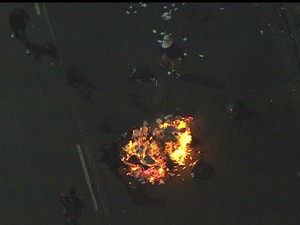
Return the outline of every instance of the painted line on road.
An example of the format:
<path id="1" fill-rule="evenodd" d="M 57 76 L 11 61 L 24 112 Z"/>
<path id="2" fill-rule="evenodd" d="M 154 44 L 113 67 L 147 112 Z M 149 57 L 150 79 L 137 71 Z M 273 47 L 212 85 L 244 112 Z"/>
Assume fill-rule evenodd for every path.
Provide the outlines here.
<path id="1" fill-rule="evenodd" d="M 90 180 L 89 176 L 84 159 L 80 145 L 76 145 L 77 151 L 79 155 L 81 163 L 84 173 L 88 187 L 90 192 L 94 207 L 95 211 L 98 211 L 98 206 L 94 193 Z"/>
<path id="2" fill-rule="evenodd" d="M 100 180 L 100 177 L 95 174 L 92 169 L 92 175 L 94 176 L 97 190 L 97 193 L 99 197 L 100 201 L 101 210 L 103 214 L 103 218 L 106 224 L 111 225 L 112 225 L 111 219 L 110 216 L 108 204 L 106 202 L 104 196 L 105 196 L 105 192 L 100 190 L 100 186 L 102 190 L 103 189 L 102 184 Z M 77 123 L 79 133 L 84 143 L 88 145 L 89 141 L 85 131 L 82 127 L 81 122 L 80 124 L 78 109 L 76 106 L 75 102 L 73 102 L 72 107 L 72 111 L 74 118 L 75 116 L 76 125 Z M 51 23 L 50 18 L 47 11 L 46 5 L 45 3 L 41 3 L 43 7 L 44 12 L 47 22 L 50 33 L 55 46 L 56 46 L 56 40 L 53 31 Z M 65 76 L 64 77 L 64 81 L 66 84 L 67 80 L 67 75 L 66 68 L 62 60 L 60 58 L 59 60 L 63 71 Z M 67 89 L 70 93 L 71 96 L 72 94 L 71 89 L 67 87 Z M 89 152 L 87 149 L 86 145 L 85 145 L 87 152 Z"/>
<path id="3" fill-rule="evenodd" d="M 47 22 L 51 35 L 51 36 L 53 40 L 53 44 L 54 42 L 55 47 L 57 47 L 56 42 L 53 31 L 50 21 L 47 11 L 45 4 L 46 3 L 42 3 L 43 8 Z"/>
<path id="4" fill-rule="evenodd" d="M 37 3 L 38 2 L 34 3 L 34 5 L 37 15 L 41 15 L 39 4 Z"/>
<path id="5" fill-rule="evenodd" d="M 84 145 L 84 149 L 87 157 L 88 159 L 89 164 L 92 171 L 92 175 L 93 175 L 95 180 L 98 181 L 98 182 L 95 182 L 96 188 L 98 192 L 98 195 L 102 203 L 103 208 L 104 212 L 104 213 L 108 215 L 109 213 L 109 207 L 104 198 L 100 194 L 101 192 L 98 184 L 99 181 L 100 184 L 99 177 L 95 174 L 98 174 L 95 172 L 96 166 L 95 168 L 95 163 L 91 156 L 90 155 L 90 154 L 86 146 L 87 145 Z M 111 224 L 110 222 L 109 224 Z"/>

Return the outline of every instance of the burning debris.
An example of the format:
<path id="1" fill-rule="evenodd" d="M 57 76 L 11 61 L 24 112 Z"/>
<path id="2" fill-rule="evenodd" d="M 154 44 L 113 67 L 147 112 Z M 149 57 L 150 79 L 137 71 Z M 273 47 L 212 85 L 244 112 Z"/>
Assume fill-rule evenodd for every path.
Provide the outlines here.
<path id="1" fill-rule="evenodd" d="M 130 137 L 121 150 L 121 160 L 127 167 L 127 175 L 134 177 L 143 184 L 147 183 L 156 184 L 154 183 L 164 184 L 166 176 L 170 175 L 171 177 L 180 176 L 179 170 L 184 170 L 188 166 L 193 166 L 191 151 L 190 145 L 192 141 L 192 137 L 190 125 L 193 119 L 192 117 L 185 117 L 169 115 L 162 119 L 158 118 L 151 126 L 146 120 L 140 128 L 133 129 Z"/>

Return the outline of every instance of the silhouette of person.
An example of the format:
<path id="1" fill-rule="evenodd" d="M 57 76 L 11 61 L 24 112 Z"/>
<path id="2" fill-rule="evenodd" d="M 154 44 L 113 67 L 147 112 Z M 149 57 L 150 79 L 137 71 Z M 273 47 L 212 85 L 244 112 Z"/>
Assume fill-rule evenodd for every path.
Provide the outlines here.
<path id="1" fill-rule="evenodd" d="M 173 38 L 168 35 L 165 35 L 161 46 L 160 49 L 159 54 L 161 61 L 163 64 L 168 66 L 170 65 L 173 72 L 175 72 L 176 79 L 177 78 L 179 78 L 182 74 L 180 67 L 181 63 L 183 62 L 184 56 L 183 52 L 182 51 L 179 47 L 174 41 Z"/>
<path id="2" fill-rule="evenodd" d="M 26 48 L 26 54 L 31 54 L 31 52 L 29 49 L 29 42 L 27 36 L 25 32 L 25 29 L 27 25 L 27 23 L 30 19 L 29 14 L 24 10 L 20 8 L 17 8 L 9 13 L 9 24 L 12 31 L 11 37 L 12 39 L 16 38 L 20 38 L 23 43 L 25 48 Z"/>
<path id="3" fill-rule="evenodd" d="M 73 224 L 77 222 L 81 218 L 82 210 L 84 206 L 83 201 L 81 196 L 77 196 L 76 191 L 76 189 L 72 187 L 72 188 L 69 189 L 68 195 L 62 192 L 59 200 L 63 205 L 63 215 L 65 219 L 66 224 Z"/>

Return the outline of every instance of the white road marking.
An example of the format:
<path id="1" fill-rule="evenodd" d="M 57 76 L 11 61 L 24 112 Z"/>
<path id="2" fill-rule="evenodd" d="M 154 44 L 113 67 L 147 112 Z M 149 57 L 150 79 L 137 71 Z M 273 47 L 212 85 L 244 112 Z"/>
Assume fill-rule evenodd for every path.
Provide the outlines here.
<path id="1" fill-rule="evenodd" d="M 86 153 L 87 158 L 91 169 L 92 169 L 92 175 L 93 175 L 95 180 L 99 179 L 98 178 L 96 175 L 97 172 L 94 171 L 96 168 L 95 164 L 90 156 L 89 152 L 85 144 L 84 145 L 84 149 Z M 98 195 L 102 203 L 103 209 L 106 214 L 109 213 L 109 207 L 102 196 L 100 195 L 100 191 L 98 187 L 98 183 L 96 181 L 96 187 L 98 191 Z M 100 181 L 99 182 L 100 184 Z"/>
<path id="2" fill-rule="evenodd" d="M 104 200 L 104 192 L 102 193 L 100 189 L 101 183 L 99 183 L 100 179 L 99 176 L 95 175 L 95 173 L 92 173 L 96 180 L 95 184 L 96 186 L 97 193 L 100 199 L 101 200 L 100 205 L 103 210 L 105 216 L 104 217 L 105 222 L 106 220 L 106 224 L 110 225 L 112 224 L 110 220 L 109 209 L 108 205 Z M 73 102 L 72 107 L 72 113 L 74 114 L 76 123 L 78 127 L 79 133 L 84 143 L 89 143 L 87 136 L 84 130 L 81 125 L 79 118 L 78 112 L 78 108 L 76 107 L 75 102 Z M 44 14 L 47 21 L 48 26 L 54 45 L 57 46 L 56 41 L 52 27 L 49 15 L 45 3 L 41 3 L 43 8 Z M 64 82 L 66 82 L 66 68 L 63 61 L 60 58 L 58 63 L 62 66 L 62 67 L 64 74 Z M 93 190 L 94 189 L 90 189 L 92 190 L 91 195 L 94 202 L 95 210 L 98 211 L 98 205 L 96 201 L 94 201 L 95 200 L 95 196 Z M 78 150 L 78 154 L 80 155 L 80 151 L 82 155 L 82 152 L 80 146 L 78 145 L 80 150 Z M 69 94 L 72 95 L 72 93 L 70 89 L 67 90 L 71 93 Z"/>
<path id="3" fill-rule="evenodd" d="M 77 151 L 79 155 L 81 163 L 84 173 L 88 187 L 90 192 L 94 207 L 95 211 L 98 211 L 98 206 L 94 193 L 90 180 L 89 176 L 84 159 L 80 145 L 76 145 Z"/>
<path id="4" fill-rule="evenodd" d="M 42 3 L 43 8 L 48 25 L 49 29 L 49 30 L 51 34 L 53 41 L 54 45 L 57 46 L 56 44 L 56 40 L 54 36 L 53 30 L 51 24 L 47 11 L 45 3 Z"/>
<path id="5" fill-rule="evenodd" d="M 40 8 L 39 9 L 39 4 L 38 3 L 34 3 L 34 5 L 37 15 L 41 15 Z"/>

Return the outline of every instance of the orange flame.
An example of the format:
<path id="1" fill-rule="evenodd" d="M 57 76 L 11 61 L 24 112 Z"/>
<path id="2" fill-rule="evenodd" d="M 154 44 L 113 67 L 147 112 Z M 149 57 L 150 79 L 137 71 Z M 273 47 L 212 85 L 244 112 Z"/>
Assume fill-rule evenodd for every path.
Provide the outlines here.
<path id="1" fill-rule="evenodd" d="M 142 127 L 133 130 L 131 140 L 122 148 L 121 159 L 129 168 L 127 175 L 137 178 L 140 182 L 144 183 L 148 182 L 152 184 L 156 182 L 159 184 L 164 184 L 164 178 L 169 172 L 167 165 L 168 158 L 176 165 L 185 166 L 185 162 L 188 157 L 191 158 L 189 146 L 192 140 L 191 131 L 189 125 L 193 118 L 191 117 L 179 117 L 168 116 L 164 124 L 160 119 L 155 121 L 159 121 L 162 123 L 156 122 L 159 124 L 154 129 L 145 121 Z"/>

